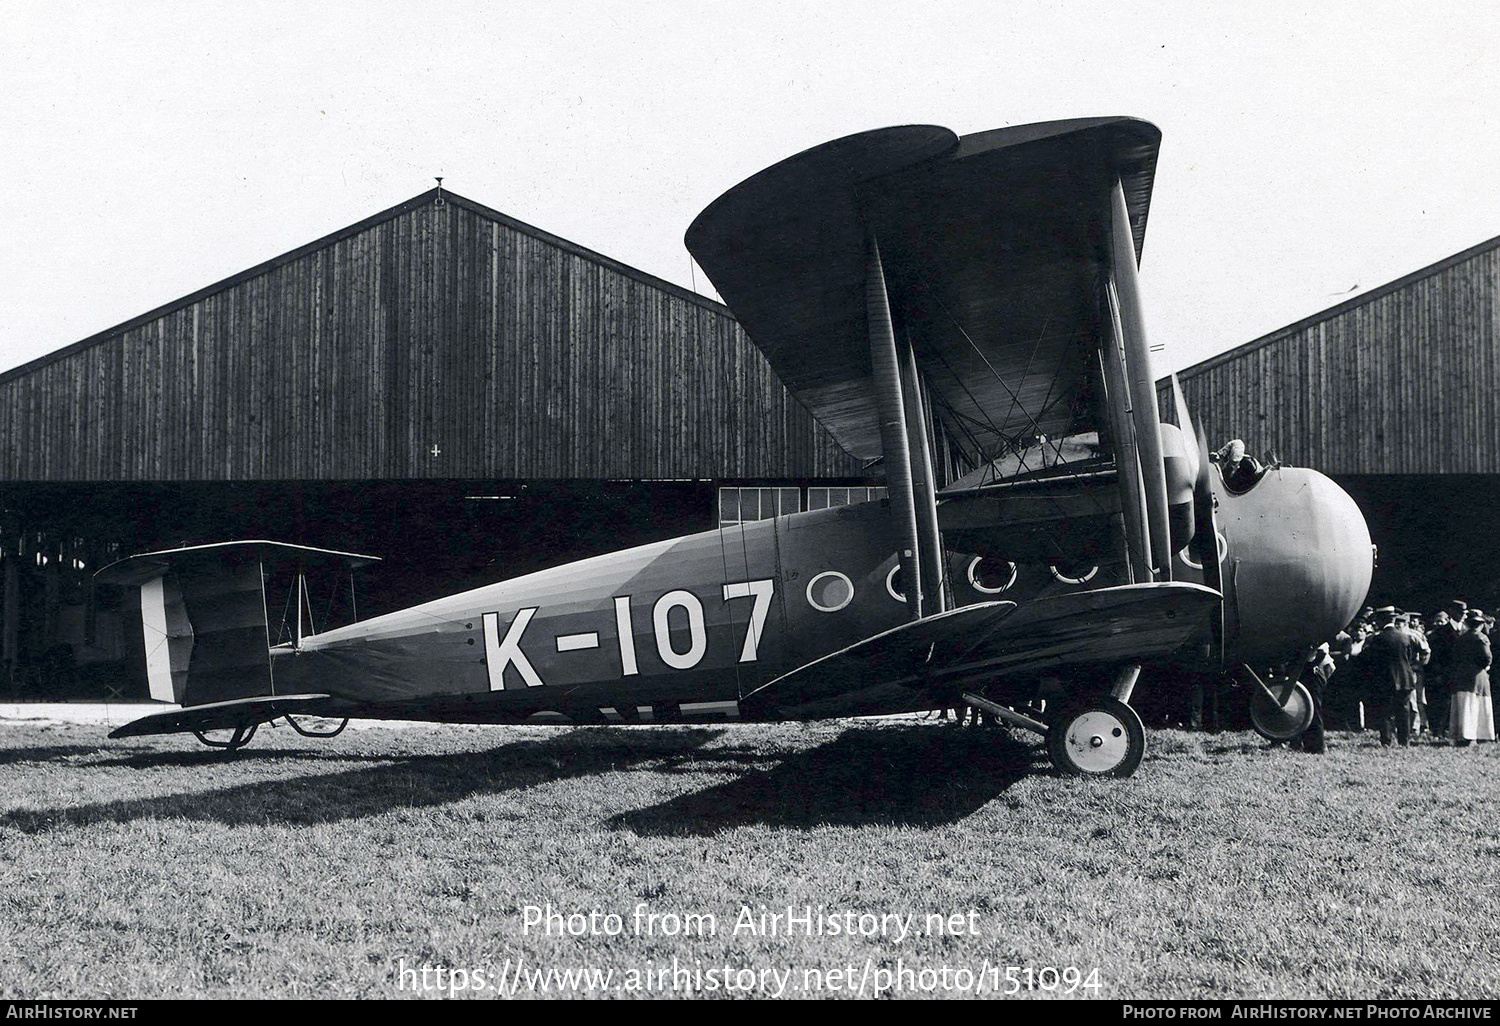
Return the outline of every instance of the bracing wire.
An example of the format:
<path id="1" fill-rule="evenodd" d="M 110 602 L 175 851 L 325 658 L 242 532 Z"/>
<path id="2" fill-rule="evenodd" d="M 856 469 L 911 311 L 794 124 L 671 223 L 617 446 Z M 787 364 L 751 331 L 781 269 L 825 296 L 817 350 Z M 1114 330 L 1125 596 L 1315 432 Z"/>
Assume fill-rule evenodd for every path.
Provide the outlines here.
<path id="1" fill-rule="evenodd" d="M 1047 437 L 1041 428 L 1038 416 L 1044 416 L 1050 407 L 1052 393 L 1062 376 L 1058 371 L 1053 372 L 1040 415 L 1034 415 L 1020 399 L 1019 392 L 1011 387 L 965 328 L 939 296 L 929 293 L 948 319 L 1011 399 L 1011 406 L 1006 415 L 1008 420 L 1010 412 L 1018 408 L 1044 446 L 1050 444 L 1065 477 L 1078 481 L 1084 480 L 1063 458 L 1060 443 Z M 1000 429 L 941 352 L 936 352 L 937 357 L 983 417 L 992 431 L 1017 453 L 1022 471 L 1031 472 L 1017 441 Z M 1045 335 L 1046 323 L 1034 343 L 1022 381 L 1029 375 L 1031 365 Z M 1092 504 L 1101 512 L 1108 512 L 1097 497 L 1089 493 Z M 1062 507 L 1054 501 L 1060 512 Z"/>

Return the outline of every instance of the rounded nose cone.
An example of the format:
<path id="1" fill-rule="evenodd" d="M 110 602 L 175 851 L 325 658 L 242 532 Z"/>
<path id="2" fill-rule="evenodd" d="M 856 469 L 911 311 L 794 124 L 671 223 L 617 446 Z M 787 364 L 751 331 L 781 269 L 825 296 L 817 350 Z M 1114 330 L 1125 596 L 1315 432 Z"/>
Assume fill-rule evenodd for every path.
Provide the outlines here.
<path id="1" fill-rule="evenodd" d="M 1307 647 L 1329 639 L 1351 621 L 1366 599 L 1373 570 L 1373 553 L 1367 523 L 1353 499 L 1342 488 L 1318 472 L 1301 468 L 1282 468 L 1270 472 L 1245 496 L 1221 496 L 1221 518 L 1225 523 L 1231 547 L 1225 580 L 1238 611 L 1238 658 L 1248 662 L 1274 661 L 1300 655 Z"/>
<path id="2" fill-rule="evenodd" d="M 1323 588 L 1329 623 L 1334 624 L 1334 634 L 1353 620 L 1368 596 L 1374 567 L 1374 550 L 1367 523 L 1354 499 L 1337 484 L 1320 473 L 1309 471 L 1314 490 L 1319 497 L 1315 527 L 1319 551 L 1324 554 L 1323 564 L 1326 572 Z"/>

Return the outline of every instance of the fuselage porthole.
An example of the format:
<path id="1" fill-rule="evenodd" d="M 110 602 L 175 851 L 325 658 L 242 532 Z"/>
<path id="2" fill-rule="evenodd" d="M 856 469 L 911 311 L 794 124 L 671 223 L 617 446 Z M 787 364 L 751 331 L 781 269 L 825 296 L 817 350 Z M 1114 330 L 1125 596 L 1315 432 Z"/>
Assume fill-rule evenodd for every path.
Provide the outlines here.
<path id="1" fill-rule="evenodd" d="M 816 575 L 809 583 L 806 590 L 807 601 L 815 609 L 821 612 L 830 613 L 841 610 L 851 602 L 854 596 L 854 586 L 849 577 L 836 570 L 829 570 Z"/>
<path id="2" fill-rule="evenodd" d="M 885 588 L 890 597 L 900 603 L 905 603 L 907 599 L 904 589 L 904 579 L 903 583 L 903 589 L 898 589 L 896 579 L 902 568 L 899 562 L 887 573 L 885 580 Z"/>
<path id="3" fill-rule="evenodd" d="M 1000 561 L 1007 569 L 1001 572 L 1005 577 L 1004 583 L 985 585 L 983 572 L 985 566 L 983 557 L 976 556 L 969 564 L 967 570 L 967 577 L 970 584 L 976 591 L 987 594 L 999 594 L 1006 591 L 1016 582 L 1018 574 L 1018 566 L 1015 562 L 1007 560 Z"/>
<path id="4" fill-rule="evenodd" d="M 1085 573 L 1078 577 L 1069 576 L 1060 571 L 1056 565 L 1052 564 L 1049 568 L 1053 576 L 1061 583 L 1072 585 L 1080 585 L 1088 582 L 1094 578 L 1100 568 L 1096 565 L 1092 567 Z"/>

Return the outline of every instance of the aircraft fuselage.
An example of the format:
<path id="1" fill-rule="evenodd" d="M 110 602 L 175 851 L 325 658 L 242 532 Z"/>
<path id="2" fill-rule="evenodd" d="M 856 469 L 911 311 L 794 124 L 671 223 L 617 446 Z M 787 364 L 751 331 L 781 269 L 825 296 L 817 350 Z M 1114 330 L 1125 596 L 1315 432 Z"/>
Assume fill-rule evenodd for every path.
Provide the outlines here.
<path id="1" fill-rule="evenodd" d="M 889 503 L 874 501 L 731 526 L 575 562 L 447 597 L 303 639 L 299 648 L 283 645 L 273 649 L 272 677 L 277 694 L 327 692 L 399 716 L 407 707 L 427 718 L 554 722 L 650 722 L 688 717 L 737 718 L 739 698 L 783 673 L 908 620 Z M 949 552 L 950 606 L 1003 599 L 1023 602 L 1041 595 L 1121 583 L 1122 567 L 1114 559 L 1082 572 Z M 932 707 L 935 701 L 913 690 L 911 708 Z"/>
<path id="2" fill-rule="evenodd" d="M 875 501 L 726 527 L 575 562 L 483 587 L 303 639 L 301 646 L 273 649 L 272 679 L 276 694 L 327 693 L 360 704 L 362 714 L 498 722 L 608 723 L 740 718 L 739 699 L 784 673 L 909 620 L 889 504 Z M 1265 663 L 1289 659 L 1338 630 L 1353 616 L 1369 585 L 1370 547 L 1363 519 L 1347 494 L 1322 474 L 1298 468 L 1278 468 L 1240 496 L 1215 483 L 1226 608 L 1226 660 Z M 1041 597 L 1126 583 L 1120 552 L 1106 552 L 1087 568 L 949 550 L 946 559 L 950 607 L 1004 599 L 1021 604 Z M 947 699 L 912 688 L 909 703 L 890 712 L 936 707 Z M 1177 578 L 1198 582 L 1203 574 L 1179 553 L 1175 561 Z M 987 552 L 1001 550 L 1016 526 L 996 523 Z"/>

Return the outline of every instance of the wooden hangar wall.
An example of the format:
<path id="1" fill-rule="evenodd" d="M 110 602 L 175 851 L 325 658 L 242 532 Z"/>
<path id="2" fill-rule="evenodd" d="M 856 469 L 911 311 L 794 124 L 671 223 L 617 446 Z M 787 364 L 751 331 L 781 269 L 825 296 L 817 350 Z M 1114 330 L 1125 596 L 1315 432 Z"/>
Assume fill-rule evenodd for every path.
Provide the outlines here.
<path id="1" fill-rule="evenodd" d="M 1235 436 L 1244 439 L 1249 453 L 1323 471 L 1346 488 L 1362 508 L 1380 554 L 1369 600 L 1430 612 L 1455 595 L 1490 609 L 1500 602 L 1500 385 L 1500 241 L 1497 237 L 1317 314 L 1182 371 L 1179 376 L 1186 399 L 1216 448 Z"/>
<path id="2" fill-rule="evenodd" d="M 724 306 L 446 191 L 432 190 L 369 219 L 0 376 L 0 687 L 46 694 L 68 686 L 73 663 L 136 664 L 129 600 L 89 587 L 92 570 L 127 552 L 235 537 L 264 537 L 386 556 L 361 584 L 362 616 L 601 551 L 800 507 L 858 499 L 875 483 L 788 393 Z"/>
<path id="3" fill-rule="evenodd" d="M 814 477 L 859 474 L 859 468 L 788 394 L 725 307 L 454 195 L 433 191 L 317 242 L 0 377 L 0 481 L 61 481 L 467 479 L 640 479 Z"/>

